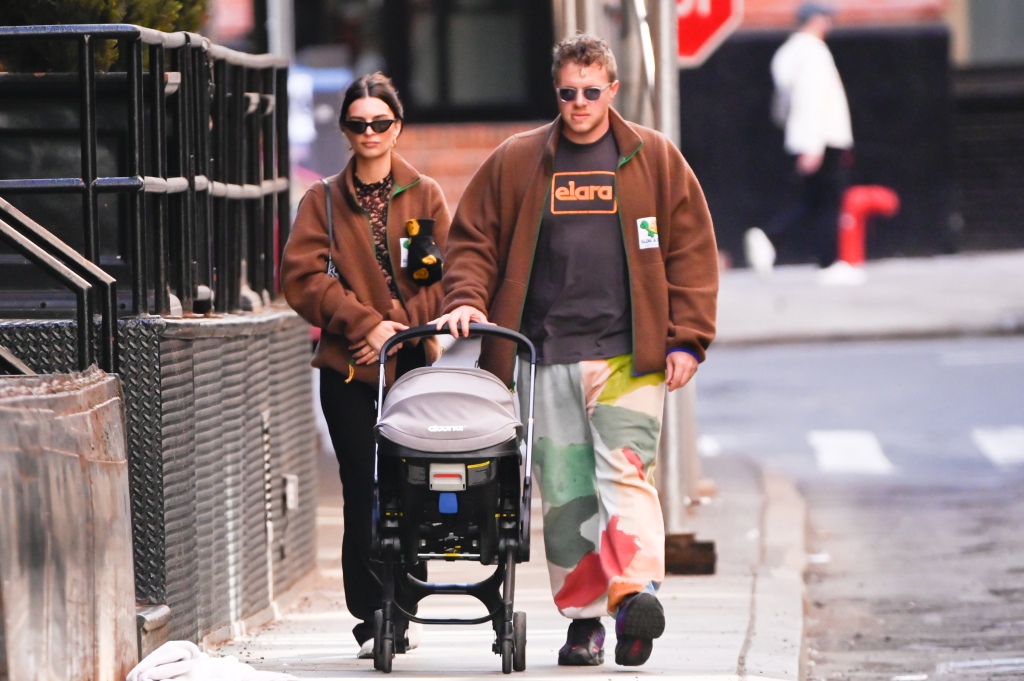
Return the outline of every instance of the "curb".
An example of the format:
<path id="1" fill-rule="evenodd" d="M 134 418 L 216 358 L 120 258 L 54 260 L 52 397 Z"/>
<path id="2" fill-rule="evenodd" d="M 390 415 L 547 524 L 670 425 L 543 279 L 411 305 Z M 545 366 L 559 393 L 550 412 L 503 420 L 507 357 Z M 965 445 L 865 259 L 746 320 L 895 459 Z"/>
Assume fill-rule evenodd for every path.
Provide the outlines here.
<path id="1" fill-rule="evenodd" d="M 739 679 L 771 679 L 781 681 L 801 681 L 806 668 L 806 648 L 804 639 L 805 585 L 803 576 L 806 563 L 806 503 L 790 478 L 774 470 L 763 470 L 761 482 L 764 495 L 764 504 L 761 516 L 761 552 L 759 564 L 752 569 L 753 575 L 750 622 L 738 666 Z"/>

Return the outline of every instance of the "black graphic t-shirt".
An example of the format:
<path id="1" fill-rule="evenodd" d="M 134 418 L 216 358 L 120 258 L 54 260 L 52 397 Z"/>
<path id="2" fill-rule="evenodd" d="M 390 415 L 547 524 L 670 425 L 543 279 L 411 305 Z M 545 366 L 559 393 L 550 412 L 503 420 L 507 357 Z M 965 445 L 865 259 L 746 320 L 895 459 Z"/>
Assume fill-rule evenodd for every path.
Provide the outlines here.
<path id="1" fill-rule="evenodd" d="M 600 140 L 588 145 L 575 144 L 563 137 L 559 140 L 549 200 L 543 218 L 523 316 L 522 331 L 537 346 L 540 363 L 559 364 L 612 357 L 631 352 L 632 346 L 628 272 L 618 209 L 615 173 L 620 155 L 610 130 Z"/>

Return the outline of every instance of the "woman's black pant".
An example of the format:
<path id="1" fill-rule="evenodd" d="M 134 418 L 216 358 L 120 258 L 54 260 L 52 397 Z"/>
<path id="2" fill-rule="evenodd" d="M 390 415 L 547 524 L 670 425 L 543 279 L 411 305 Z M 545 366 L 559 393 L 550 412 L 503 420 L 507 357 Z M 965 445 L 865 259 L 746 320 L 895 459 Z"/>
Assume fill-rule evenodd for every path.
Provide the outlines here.
<path id="1" fill-rule="evenodd" d="M 344 515 L 344 531 L 342 551 L 342 563 L 345 595 L 348 611 L 360 621 L 353 629 L 353 635 L 360 644 L 373 637 L 373 612 L 381 607 L 383 594 L 379 574 L 381 565 L 370 560 L 370 549 L 373 503 L 374 439 L 373 428 L 376 423 L 377 387 L 356 381 L 345 383 L 346 377 L 325 367 L 321 370 L 320 385 L 321 403 L 339 465 L 339 471 L 343 489 Z M 398 350 L 398 375 L 425 364 L 422 345 Z M 404 581 L 404 569 L 396 571 L 396 601 L 407 610 L 411 607 L 403 596 L 401 585 Z M 415 577 L 426 581 L 426 564 L 422 562 L 407 572 Z"/>

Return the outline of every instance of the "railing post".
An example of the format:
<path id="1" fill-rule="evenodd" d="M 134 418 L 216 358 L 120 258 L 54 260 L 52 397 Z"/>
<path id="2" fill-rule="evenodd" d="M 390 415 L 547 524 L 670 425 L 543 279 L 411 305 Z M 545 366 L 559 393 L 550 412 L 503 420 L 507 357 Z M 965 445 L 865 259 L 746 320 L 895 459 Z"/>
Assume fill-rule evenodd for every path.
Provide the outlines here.
<path id="1" fill-rule="evenodd" d="M 288 143 L 288 125 L 289 107 L 287 83 L 288 77 L 288 67 L 276 70 L 276 103 L 275 107 L 276 127 L 277 164 L 275 178 L 288 178 L 290 174 L 290 153 Z M 280 264 L 283 257 L 283 249 L 290 233 L 291 217 L 290 188 L 286 186 L 278 191 L 277 202 L 277 242 L 275 250 L 275 292 L 280 293 Z"/>
<path id="2" fill-rule="evenodd" d="M 194 197 L 197 227 L 196 236 L 197 278 L 212 289 L 214 284 L 213 267 L 213 235 L 211 229 L 211 209 L 212 205 L 209 179 L 210 175 L 210 119 L 211 113 L 209 84 L 213 75 L 209 67 L 204 39 L 196 35 L 190 35 L 190 46 L 192 57 L 192 85 L 190 89 L 195 114 L 194 143 L 195 172 L 191 180 L 191 188 Z M 204 191 L 198 196 L 199 190 L 196 185 L 199 175 L 207 180 Z M 205 308 L 210 309 L 208 299 Z"/>
<path id="3" fill-rule="evenodd" d="M 144 179 L 146 166 L 146 155 L 144 141 L 144 104 L 143 44 L 140 36 L 136 36 L 131 39 L 129 54 L 128 76 L 130 89 L 129 135 L 130 163 L 129 175 L 143 181 L 143 188 L 129 194 L 130 213 L 132 217 L 132 224 L 130 230 L 132 261 L 132 285 L 133 315 L 138 316 L 149 314 L 148 287 L 147 245 Z M 158 267 L 163 265 L 160 261 L 155 259 Z"/>
<path id="4" fill-rule="evenodd" d="M 155 45 L 150 47 L 150 67 L 152 107 L 151 122 L 151 135 L 154 158 L 152 162 L 154 174 L 159 177 L 166 177 L 168 173 L 166 149 L 166 86 L 165 49 L 163 45 Z M 166 193 L 157 193 L 151 199 L 154 205 L 153 245 L 154 255 L 154 307 L 157 314 L 165 316 L 170 313 L 170 305 L 168 285 L 168 198 Z"/>
<path id="5" fill-rule="evenodd" d="M 99 238 L 97 224 L 97 206 L 94 182 L 97 176 L 96 151 L 96 112 L 95 61 L 90 34 L 79 37 L 80 101 L 81 172 L 84 184 L 83 209 L 85 240 L 85 255 L 90 261 L 99 264 Z"/>
<path id="6" fill-rule="evenodd" d="M 228 216 L 226 196 L 218 189 L 215 194 L 214 180 L 217 187 L 227 182 L 226 160 L 227 156 L 227 135 L 226 131 L 227 111 L 227 63 L 219 59 L 213 67 L 215 89 L 212 137 L 213 150 L 210 175 L 213 216 L 212 226 L 214 254 L 215 308 L 221 311 L 228 311 L 227 262 L 227 228 Z"/>
<path id="7" fill-rule="evenodd" d="M 263 291 L 270 300 L 276 298 L 275 268 L 276 260 L 275 253 L 276 191 L 269 191 L 265 182 L 273 182 L 277 179 L 275 124 L 277 114 L 275 92 L 276 81 L 273 68 L 269 67 L 259 71 L 261 105 L 260 110 L 262 131 L 260 136 L 262 168 L 261 176 L 263 240 L 261 249 L 263 253 L 262 272 Z"/>

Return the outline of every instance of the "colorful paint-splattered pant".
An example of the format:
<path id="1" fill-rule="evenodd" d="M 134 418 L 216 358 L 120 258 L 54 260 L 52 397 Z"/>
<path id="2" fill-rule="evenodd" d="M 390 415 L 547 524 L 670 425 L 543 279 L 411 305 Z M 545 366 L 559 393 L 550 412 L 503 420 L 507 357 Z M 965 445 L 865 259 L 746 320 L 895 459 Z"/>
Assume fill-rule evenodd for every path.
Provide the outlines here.
<path id="1" fill-rule="evenodd" d="M 543 501 L 544 543 L 554 601 L 562 615 L 573 619 L 598 617 L 615 612 L 622 598 L 632 592 L 656 590 L 664 578 L 664 527 L 658 494 L 653 483 L 653 471 L 660 435 L 664 393 L 664 373 L 636 377 L 631 374 L 632 356 L 625 356 L 567 364 L 537 366 L 535 398 L 535 435 L 533 473 Z M 520 396 L 528 395 L 529 376 L 521 376 Z"/>

